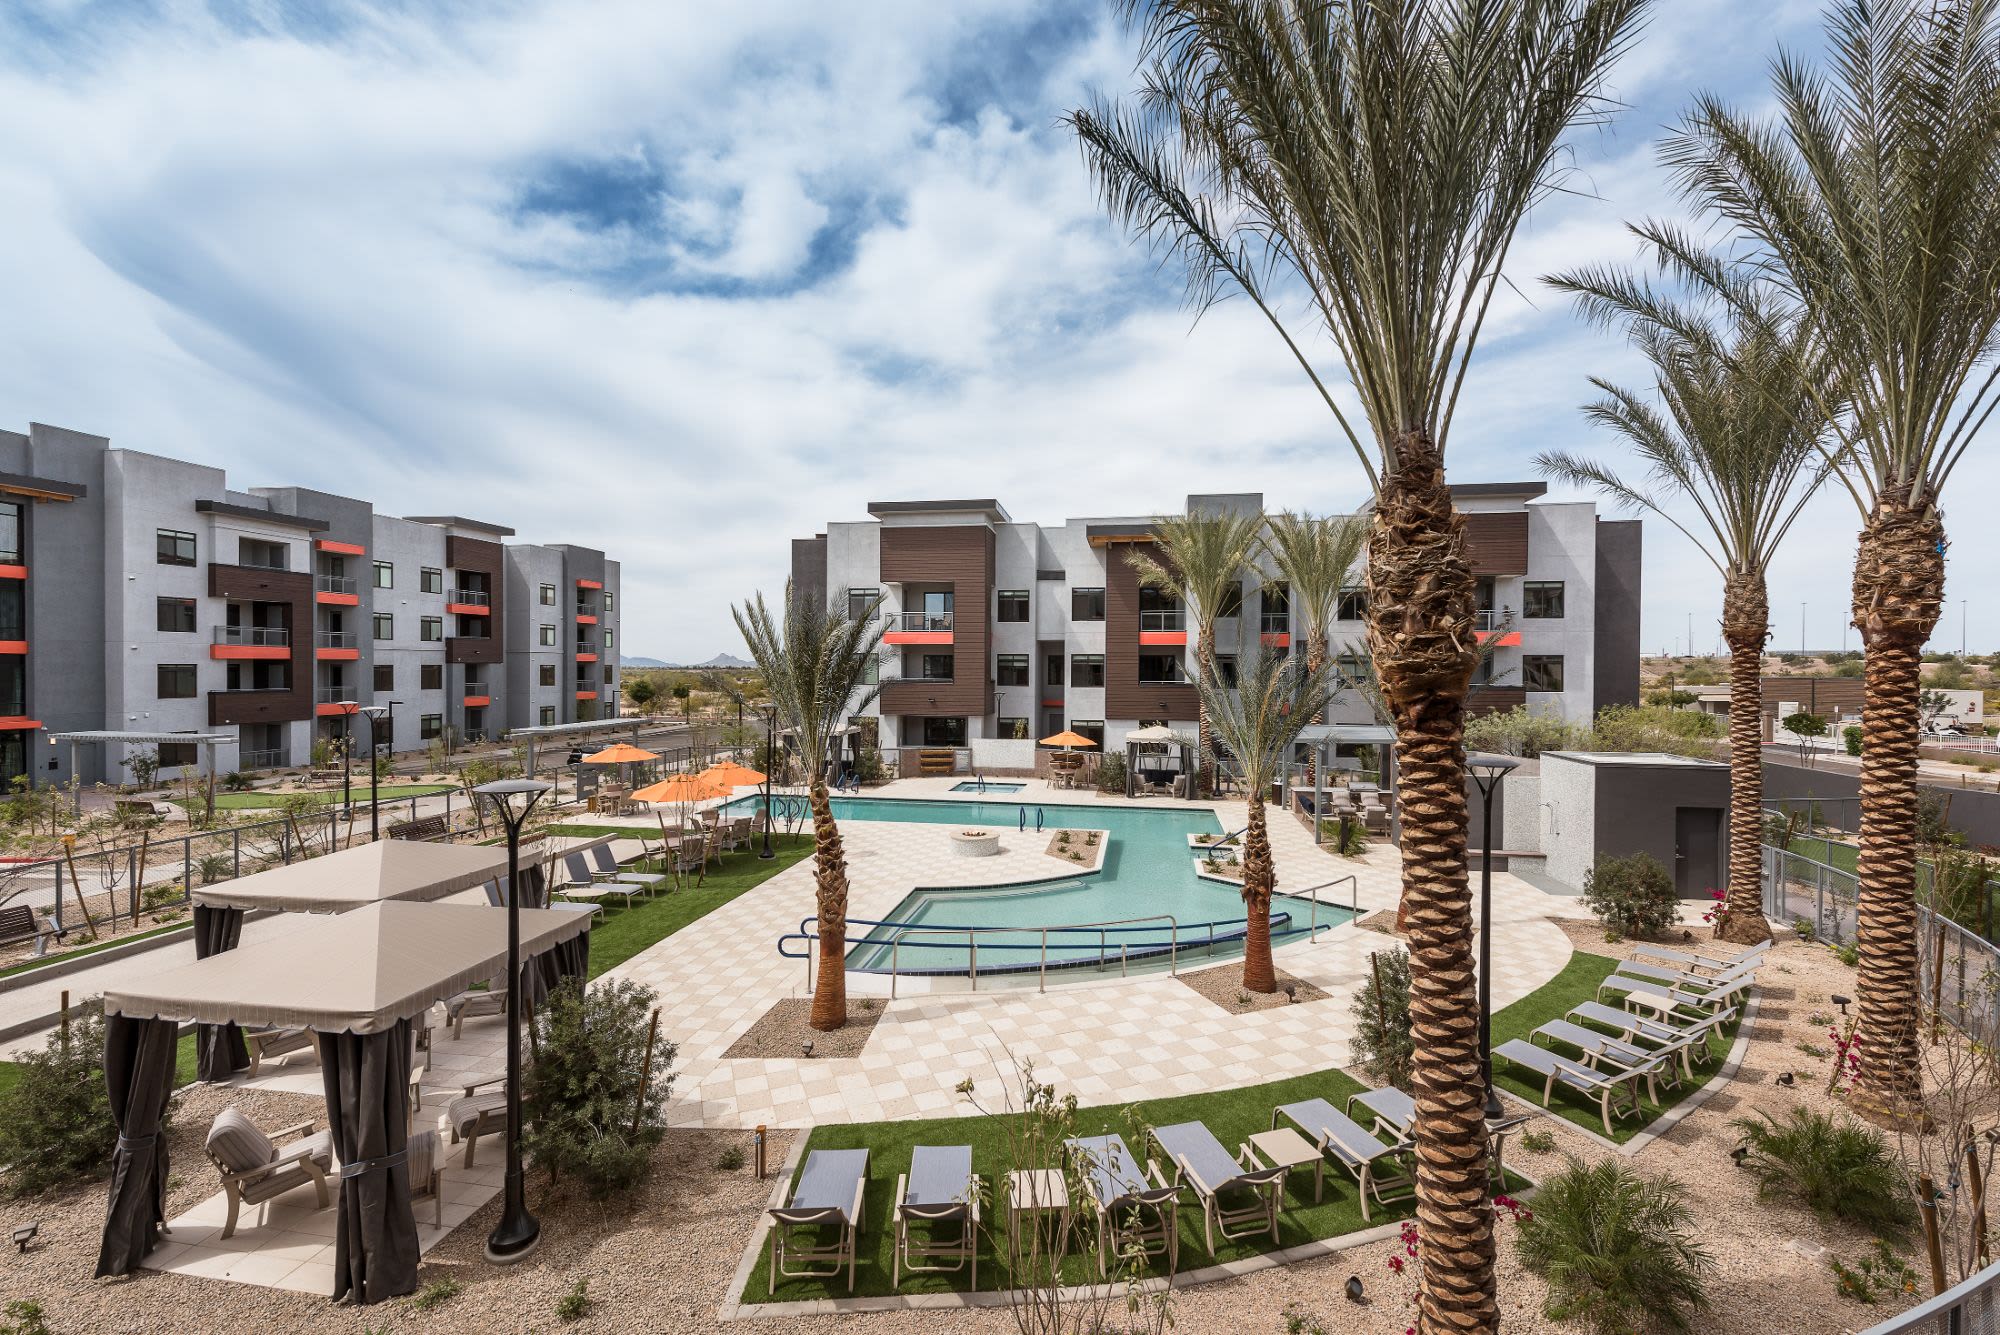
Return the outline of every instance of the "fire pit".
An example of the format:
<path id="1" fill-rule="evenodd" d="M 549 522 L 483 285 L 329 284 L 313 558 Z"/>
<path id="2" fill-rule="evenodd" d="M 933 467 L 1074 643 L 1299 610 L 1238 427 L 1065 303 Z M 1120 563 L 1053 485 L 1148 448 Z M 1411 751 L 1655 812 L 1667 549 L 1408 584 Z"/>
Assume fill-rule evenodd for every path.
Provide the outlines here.
<path id="1" fill-rule="evenodd" d="M 984 857 L 996 855 L 1000 850 L 998 833 L 993 830 L 977 828 L 955 830 L 950 836 L 951 847 L 956 855 L 964 857 Z"/>

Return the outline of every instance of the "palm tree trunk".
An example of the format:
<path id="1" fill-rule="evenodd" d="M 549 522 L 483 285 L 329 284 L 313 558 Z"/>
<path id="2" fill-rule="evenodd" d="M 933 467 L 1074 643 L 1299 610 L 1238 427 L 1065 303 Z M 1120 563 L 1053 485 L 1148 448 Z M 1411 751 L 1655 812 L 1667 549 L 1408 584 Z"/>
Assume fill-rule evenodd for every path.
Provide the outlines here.
<path id="1" fill-rule="evenodd" d="M 1768 602 L 1766 582 L 1761 572 L 1732 572 L 1726 585 L 1722 628 L 1731 653 L 1729 862 L 1726 899 L 1714 932 L 1718 939 L 1747 945 L 1770 939 L 1771 932 L 1762 908 L 1762 703 L 1761 680 L 1764 647 L 1768 633 Z"/>
<path id="2" fill-rule="evenodd" d="M 1215 762 L 1212 736 L 1206 704 L 1197 695 L 1197 775 L 1190 785 L 1188 797 L 1192 799 L 1216 790 L 1212 775 Z M 1196 672 L 1203 681 L 1215 680 L 1215 641 L 1212 623 L 1206 621 L 1198 628 L 1196 646 Z"/>
<path id="3" fill-rule="evenodd" d="M 822 772 L 813 773 L 808 791 L 815 836 L 815 876 L 820 960 L 809 1023 L 813 1029 L 824 1031 L 840 1030 L 846 1022 L 845 966 L 845 931 L 847 915 L 848 885 L 843 843 L 832 812 Z"/>
<path id="4" fill-rule="evenodd" d="M 1325 636 L 1321 628 L 1316 626 L 1308 626 L 1305 654 L 1305 667 L 1309 675 L 1319 672 L 1325 664 L 1326 654 Z M 1307 749 L 1305 766 L 1302 783 L 1307 786 L 1316 786 L 1318 748 L 1316 744 Z M 1325 721 L 1324 704 L 1317 704 L 1310 718 L 1311 725 L 1322 725 Z"/>
<path id="5" fill-rule="evenodd" d="M 1265 807 L 1259 792 L 1249 794 L 1249 812 L 1244 841 L 1244 872 L 1242 896 L 1246 914 L 1246 928 L 1242 986 L 1247 992 L 1268 994 L 1276 990 L 1270 933 L 1270 906 L 1275 884 L 1275 874 L 1266 826 Z"/>
<path id="6" fill-rule="evenodd" d="M 1401 911 L 1410 942 L 1417 1213 L 1421 1231 L 1418 1330 L 1426 1335 L 1490 1335 L 1498 1329 L 1493 1236 L 1468 874 L 1464 702 L 1478 657 L 1475 623 L 1476 584 L 1464 549 L 1464 520 L 1454 509 L 1437 448 L 1424 432 L 1408 430 L 1394 442 L 1393 466 L 1385 472 L 1369 537 L 1367 577 L 1371 640 L 1385 701 L 1396 725 L 1403 884 Z"/>
<path id="7" fill-rule="evenodd" d="M 1866 648 L 1857 919 L 1860 1068 L 1851 1102 L 1857 1111 L 1877 1122 L 1902 1123 L 1921 1116 L 1921 1080 L 1917 1040 L 1918 957 L 1916 899 L 1917 791 L 1921 650 L 1942 611 L 1944 529 L 1935 509 L 1912 510 L 1906 489 L 1882 494 L 1861 533 L 1853 586 L 1854 619 Z"/>

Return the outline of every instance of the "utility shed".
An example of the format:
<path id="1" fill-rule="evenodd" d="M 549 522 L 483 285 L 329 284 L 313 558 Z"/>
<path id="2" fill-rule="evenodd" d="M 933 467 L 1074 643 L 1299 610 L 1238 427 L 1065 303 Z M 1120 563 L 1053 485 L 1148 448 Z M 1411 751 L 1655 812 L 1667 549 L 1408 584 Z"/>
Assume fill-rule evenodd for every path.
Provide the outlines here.
<path id="1" fill-rule="evenodd" d="M 1594 753 L 1555 751 L 1540 756 L 1541 843 L 1549 877 L 1577 889 L 1599 856 L 1622 857 L 1641 852 L 1649 853 L 1671 871 L 1679 897 L 1703 900 L 1726 880 L 1729 771 L 1725 764 L 1661 753 Z"/>

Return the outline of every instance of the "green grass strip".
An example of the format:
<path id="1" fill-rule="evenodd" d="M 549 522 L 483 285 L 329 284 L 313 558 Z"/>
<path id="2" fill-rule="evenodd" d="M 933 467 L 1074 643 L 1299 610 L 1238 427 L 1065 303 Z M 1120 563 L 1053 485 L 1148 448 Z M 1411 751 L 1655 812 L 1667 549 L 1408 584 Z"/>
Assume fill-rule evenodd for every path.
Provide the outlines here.
<path id="1" fill-rule="evenodd" d="M 101 940 L 93 944 L 39 959 L 31 959 L 0 970 L 0 978 L 27 973 L 59 963 L 91 955 L 117 946 L 158 936 L 188 927 L 189 921 L 185 919 L 142 931 Z"/>

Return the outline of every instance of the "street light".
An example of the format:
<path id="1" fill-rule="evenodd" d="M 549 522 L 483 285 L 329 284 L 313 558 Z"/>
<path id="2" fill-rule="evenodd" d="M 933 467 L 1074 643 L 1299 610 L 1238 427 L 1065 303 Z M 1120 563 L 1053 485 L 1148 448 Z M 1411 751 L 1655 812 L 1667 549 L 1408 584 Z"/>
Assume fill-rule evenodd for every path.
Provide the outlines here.
<path id="1" fill-rule="evenodd" d="M 760 706 L 767 718 L 767 751 L 764 760 L 764 825 L 762 850 L 759 854 L 760 860 L 770 860 L 776 857 L 771 840 L 772 810 L 772 772 L 775 766 L 775 718 L 777 710 L 775 705 Z"/>
<path id="2" fill-rule="evenodd" d="M 1479 1036 L 1485 1094 L 1485 1117 L 1489 1122 L 1499 1120 L 1503 1115 L 1492 1073 L 1490 1020 L 1491 1016 L 1491 866 L 1493 839 L 1493 797 L 1506 773 L 1521 764 L 1517 758 L 1496 754 L 1472 753 L 1467 756 L 1467 766 L 1482 795 L 1483 806 L 1480 951 L 1478 971 L 1479 993 Z"/>
<path id="3" fill-rule="evenodd" d="M 502 1217 L 489 1236 L 484 1250 L 487 1261 L 506 1265 L 524 1258 L 539 1241 L 539 1224 L 524 1203 L 519 1070 L 520 1053 L 521 979 L 519 912 L 523 896 L 519 864 L 519 845 L 522 826 L 541 797 L 552 790 L 553 785 L 531 779 L 498 780 L 474 789 L 475 798 L 486 797 L 505 826 L 507 839 L 508 890 L 507 899 L 508 933 L 506 988 L 507 1048 L 506 1075 L 506 1140 L 507 1156 Z M 517 807 L 515 797 L 526 798 Z"/>
<path id="4" fill-rule="evenodd" d="M 342 719 L 343 785 L 343 808 L 342 819 L 351 824 L 353 817 L 351 784 L 352 716 L 360 709 L 356 701 L 344 700 L 336 704 Z M 373 772 L 371 755 L 371 781 Z"/>
<path id="5" fill-rule="evenodd" d="M 370 760 L 370 822 L 371 841 L 379 841 L 379 792 L 380 784 L 376 777 L 376 764 L 379 755 L 378 722 L 385 718 L 393 719 L 393 706 L 400 702 L 392 700 L 385 705 L 349 706 L 349 713 L 358 713 L 367 719 L 369 734 Z M 390 741 L 393 747 L 393 730 Z"/>

